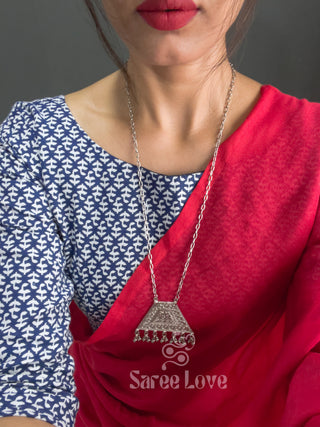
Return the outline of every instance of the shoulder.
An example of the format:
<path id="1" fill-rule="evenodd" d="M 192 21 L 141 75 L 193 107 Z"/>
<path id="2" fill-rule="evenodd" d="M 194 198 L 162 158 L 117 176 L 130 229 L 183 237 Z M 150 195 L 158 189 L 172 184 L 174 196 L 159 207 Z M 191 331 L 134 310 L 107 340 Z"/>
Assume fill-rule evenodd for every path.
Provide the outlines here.
<path id="1" fill-rule="evenodd" d="M 35 99 L 29 101 L 19 100 L 14 103 L 5 119 L 0 124 L 0 145 L 2 154 L 6 150 L 10 152 L 23 163 L 28 165 L 32 169 L 36 167 L 35 162 L 38 162 L 37 156 L 39 152 L 47 142 L 47 138 L 50 134 L 50 128 L 57 126 L 61 117 L 61 108 L 64 100 L 63 95 L 56 95 L 58 96 Z"/>
<path id="2" fill-rule="evenodd" d="M 284 92 L 278 88 L 269 84 L 261 85 L 260 97 L 253 114 L 254 120 L 251 120 L 251 130 L 253 134 L 260 136 L 267 141 L 267 146 L 273 145 L 286 153 L 296 153 L 297 156 L 304 155 L 313 157 L 320 160 L 320 103 L 312 102 L 305 98 L 300 98 Z"/>
<path id="3" fill-rule="evenodd" d="M 308 169 L 314 171 L 319 181 L 320 167 L 320 103 L 316 102 L 312 102 L 305 98 L 299 98 L 283 92 L 277 88 L 268 85 L 267 89 L 270 93 L 270 106 L 268 114 L 271 132 L 277 136 L 278 141 L 284 141 L 289 149 L 293 150 L 291 160 L 299 158 L 308 164 Z"/>
<path id="4" fill-rule="evenodd" d="M 268 113 L 266 118 L 270 123 L 271 126 L 286 128 L 297 131 L 309 129 L 314 131 L 317 130 L 319 137 L 320 127 L 320 103 L 316 102 L 312 102 L 305 98 L 300 98 L 284 92 L 277 88 L 271 85 L 265 85 L 261 88 L 265 95 L 264 111 Z"/>
<path id="5" fill-rule="evenodd" d="M 259 162 L 265 164 L 270 174 L 274 172 L 284 179 L 288 178 L 288 186 L 298 182 L 300 186 L 306 183 L 315 189 L 315 194 L 319 194 L 320 174 L 320 103 L 312 102 L 305 98 L 300 98 L 285 92 L 270 84 L 264 84 L 260 87 L 250 82 L 251 86 L 260 92 L 258 99 L 248 115 L 242 128 L 245 132 L 239 132 L 238 137 L 248 136 L 247 142 L 239 142 L 238 146 L 243 150 L 243 155 L 251 155 L 259 158 Z"/>
<path id="6" fill-rule="evenodd" d="M 270 84 L 262 84 L 242 74 L 238 73 L 238 78 L 240 82 L 239 96 L 242 100 L 247 98 L 254 100 L 253 104 L 257 103 L 259 106 L 259 112 L 264 121 L 267 120 L 271 125 L 284 127 L 294 125 L 298 127 L 307 127 L 316 124 L 319 128 L 320 120 L 320 103 L 316 102 L 312 102 L 305 98 L 299 98 L 283 91 L 280 89 Z"/>
<path id="7" fill-rule="evenodd" d="M 261 107 L 262 112 L 259 123 L 256 129 L 257 135 L 259 130 L 268 141 L 268 151 L 276 155 L 273 167 L 286 165 L 286 174 L 293 174 L 292 181 L 295 182 L 299 181 L 299 185 L 306 183 L 317 190 L 315 194 L 319 195 L 320 173 L 320 103 L 312 102 L 305 98 L 300 98 L 284 92 L 277 88 L 271 85 L 265 85 L 262 89 L 262 93 L 263 101 Z"/>
<path id="8" fill-rule="evenodd" d="M 38 127 L 44 124 L 50 116 L 54 115 L 58 106 L 63 102 L 63 95 L 56 95 L 58 96 L 35 99 L 28 101 L 19 100 L 14 103 L 5 119 L 0 124 L 0 137 L 6 141 L 10 137 L 19 137 L 26 129 L 31 128 L 35 130 Z"/>

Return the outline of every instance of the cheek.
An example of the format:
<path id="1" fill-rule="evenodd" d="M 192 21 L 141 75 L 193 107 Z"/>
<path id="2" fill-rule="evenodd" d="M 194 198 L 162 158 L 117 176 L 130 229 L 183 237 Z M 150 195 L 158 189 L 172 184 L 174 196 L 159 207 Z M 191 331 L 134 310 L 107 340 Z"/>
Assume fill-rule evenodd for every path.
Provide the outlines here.
<path id="1" fill-rule="evenodd" d="M 245 1 L 246 0 L 207 0 L 206 5 L 204 3 L 205 13 L 213 26 L 220 27 L 222 31 L 227 31 L 231 26 L 236 19 Z"/>
<path id="2" fill-rule="evenodd" d="M 102 0 L 102 5 L 106 15 L 110 23 L 113 24 L 113 22 L 121 22 L 121 17 L 123 9 L 125 9 L 124 5 L 121 5 L 122 2 L 118 0 Z"/>
<path id="3" fill-rule="evenodd" d="M 229 27 L 232 25 L 238 16 L 240 12 L 240 11 L 246 0 L 229 0 L 229 9 L 227 19 L 228 17 L 228 23 Z"/>
<path id="4" fill-rule="evenodd" d="M 134 29 L 132 28 L 133 24 L 133 20 L 135 12 L 135 8 L 138 4 L 132 4 L 135 2 L 128 0 L 102 0 L 102 5 L 108 20 L 118 35 L 125 41 L 126 33 L 130 39 L 130 34 Z"/>

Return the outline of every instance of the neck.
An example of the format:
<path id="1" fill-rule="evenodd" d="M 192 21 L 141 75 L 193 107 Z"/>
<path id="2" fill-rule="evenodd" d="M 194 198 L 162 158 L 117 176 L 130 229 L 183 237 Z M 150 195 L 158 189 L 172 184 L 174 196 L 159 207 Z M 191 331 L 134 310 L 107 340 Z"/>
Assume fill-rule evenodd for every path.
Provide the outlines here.
<path id="1" fill-rule="evenodd" d="M 133 82 L 137 101 L 135 108 L 135 120 L 139 124 L 164 131 L 181 140 L 200 131 L 207 126 L 220 120 L 231 78 L 232 72 L 229 62 L 225 61 L 215 70 L 211 73 L 213 66 L 212 61 L 199 61 L 192 63 L 173 66 L 151 66 L 130 58 L 128 62 L 128 73 Z"/>

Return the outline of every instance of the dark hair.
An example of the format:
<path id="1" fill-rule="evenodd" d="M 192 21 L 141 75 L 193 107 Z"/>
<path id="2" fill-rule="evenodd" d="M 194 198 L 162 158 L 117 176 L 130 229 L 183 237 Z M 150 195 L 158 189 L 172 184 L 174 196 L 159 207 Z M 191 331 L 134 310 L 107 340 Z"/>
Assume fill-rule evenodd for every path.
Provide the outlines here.
<path id="1" fill-rule="evenodd" d="M 215 68 L 221 64 L 226 58 L 230 58 L 236 51 L 240 45 L 244 37 L 248 30 L 253 18 L 257 0 L 245 0 L 238 16 L 227 33 L 226 41 L 227 45 L 227 56 L 221 59 L 218 64 L 216 64 Z M 97 33 L 102 42 L 104 48 L 117 67 L 123 72 L 126 79 L 130 85 L 130 79 L 125 67 L 125 63 L 118 55 L 105 34 L 98 18 L 97 10 L 99 11 L 107 25 L 110 25 L 104 12 L 103 8 L 99 2 L 99 0 L 84 0 L 87 8 L 88 9 L 96 27 Z"/>

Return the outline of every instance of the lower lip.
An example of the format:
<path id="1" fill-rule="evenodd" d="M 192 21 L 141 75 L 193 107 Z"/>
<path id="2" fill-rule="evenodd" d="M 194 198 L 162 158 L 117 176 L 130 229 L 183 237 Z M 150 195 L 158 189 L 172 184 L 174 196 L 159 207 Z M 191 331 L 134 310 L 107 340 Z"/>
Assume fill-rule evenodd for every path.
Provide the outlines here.
<path id="1" fill-rule="evenodd" d="M 140 15 L 147 23 L 147 24 L 156 29 L 162 31 L 170 31 L 179 29 L 187 25 L 191 20 L 198 12 L 197 8 L 192 10 L 186 10 L 164 11 L 137 11 Z"/>

